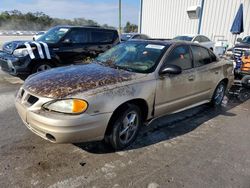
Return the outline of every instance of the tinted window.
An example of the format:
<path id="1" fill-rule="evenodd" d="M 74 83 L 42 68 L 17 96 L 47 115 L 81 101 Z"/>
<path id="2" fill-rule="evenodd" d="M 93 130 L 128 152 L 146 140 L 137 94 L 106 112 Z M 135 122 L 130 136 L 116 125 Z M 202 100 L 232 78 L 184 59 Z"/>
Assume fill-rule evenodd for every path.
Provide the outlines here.
<path id="1" fill-rule="evenodd" d="M 198 36 L 196 37 L 195 37 L 193 41 L 195 42 L 195 41 L 200 43 L 201 41 L 202 43 L 201 38 L 202 37 Z"/>
<path id="2" fill-rule="evenodd" d="M 203 36 L 200 36 L 201 40 L 201 42 L 209 42 L 210 41 L 207 37 Z"/>
<path id="3" fill-rule="evenodd" d="M 150 38 L 146 35 L 141 35 L 141 39 L 148 39 Z"/>
<path id="4" fill-rule="evenodd" d="M 140 35 L 135 35 L 134 34 L 133 39 L 141 39 Z"/>
<path id="5" fill-rule="evenodd" d="M 217 58 L 213 52 L 209 51 L 210 57 L 212 62 L 216 62 L 217 60 Z"/>
<path id="6" fill-rule="evenodd" d="M 133 35 L 127 34 L 122 34 L 121 37 L 121 41 L 125 41 L 129 40 L 132 36 Z"/>
<path id="7" fill-rule="evenodd" d="M 191 41 L 193 38 L 194 37 L 185 36 L 178 36 L 172 39 L 177 40 Z"/>
<path id="8" fill-rule="evenodd" d="M 246 37 L 241 41 L 244 43 L 250 43 L 250 36 L 248 36 Z"/>
<path id="9" fill-rule="evenodd" d="M 192 51 L 193 55 L 194 65 L 196 67 L 198 67 L 211 63 L 211 60 L 209 51 L 205 48 L 197 46 L 191 46 Z"/>
<path id="10" fill-rule="evenodd" d="M 106 30 L 102 31 L 94 30 L 95 31 L 91 31 L 91 42 L 94 43 L 109 43 L 113 41 L 114 37 L 114 32 L 110 31 L 104 31 Z"/>
<path id="11" fill-rule="evenodd" d="M 61 27 L 60 28 L 56 27 L 51 29 L 50 30 L 40 37 L 39 37 L 37 41 L 40 41 L 48 43 L 55 43 L 59 42 L 61 38 L 62 38 L 69 32 L 69 28 L 65 28 Z"/>
<path id="12" fill-rule="evenodd" d="M 88 42 L 88 38 L 87 31 L 82 29 L 77 29 L 70 31 L 70 32 L 66 37 L 65 39 L 69 39 L 71 42 L 72 43 L 76 44 L 79 43 L 86 43 Z"/>
<path id="13" fill-rule="evenodd" d="M 187 46 L 181 46 L 174 48 L 170 53 L 170 54 L 167 58 L 167 59 L 166 63 L 176 65 L 180 67 L 184 70 L 192 68 L 192 61 L 190 55 L 189 47 Z"/>

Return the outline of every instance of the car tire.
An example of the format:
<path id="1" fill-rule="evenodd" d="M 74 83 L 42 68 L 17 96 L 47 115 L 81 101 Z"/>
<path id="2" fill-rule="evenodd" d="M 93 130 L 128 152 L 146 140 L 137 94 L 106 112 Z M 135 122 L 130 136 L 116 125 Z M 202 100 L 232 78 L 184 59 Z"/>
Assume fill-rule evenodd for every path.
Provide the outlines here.
<path id="1" fill-rule="evenodd" d="M 142 116 L 141 111 L 137 106 L 132 104 L 128 104 L 126 109 L 122 111 L 120 111 L 113 122 L 111 133 L 109 137 L 109 142 L 114 149 L 117 150 L 121 150 L 129 146 L 136 138 L 142 124 Z"/>
<path id="2" fill-rule="evenodd" d="M 223 99 L 225 95 L 226 90 L 226 86 L 225 82 L 220 82 L 217 86 L 214 92 L 211 102 L 210 101 L 211 106 L 216 107 L 220 107 L 222 103 Z"/>
<path id="3" fill-rule="evenodd" d="M 45 71 L 50 69 L 54 67 L 49 63 L 47 62 L 36 62 L 33 64 L 35 64 L 32 70 L 32 74 L 39 72 Z"/>
<path id="4" fill-rule="evenodd" d="M 248 89 L 242 88 L 239 93 L 238 98 L 240 102 L 244 102 L 250 99 L 250 90 Z"/>

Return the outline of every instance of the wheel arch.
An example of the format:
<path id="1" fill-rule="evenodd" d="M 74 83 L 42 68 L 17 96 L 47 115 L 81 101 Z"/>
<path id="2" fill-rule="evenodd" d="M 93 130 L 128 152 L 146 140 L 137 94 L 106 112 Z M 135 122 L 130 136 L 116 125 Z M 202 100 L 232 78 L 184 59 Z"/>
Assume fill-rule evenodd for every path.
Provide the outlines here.
<path id="1" fill-rule="evenodd" d="M 53 58 L 51 59 L 34 59 L 30 61 L 29 65 L 28 65 L 30 70 L 33 71 L 33 70 L 36 65 L 36 64 L 41 63 L 47 63 L 51 64 L 52 67 L 54 67 L 58 66 L 58 62 L 59 63 L 57 59 Z"/>
<path id="2" fill-rule="evenodd" d="M 112 114 L 112 115 L 108 123 L 108 125 L 105 132 L 105 135 L 109 135 L 111 133 L 113 124 L 116 119 L 121 111 L 124 111 L 127 107 L 128 105 L 132 104 L 137 106 L 141 110 L 143 121 L 145 121 L 147 120 L 149 108 L 147 103 L 146 100 L 139 98 L 135 99 L 133 99 L 125 102 L 120 105 L 116 108 Z"/>

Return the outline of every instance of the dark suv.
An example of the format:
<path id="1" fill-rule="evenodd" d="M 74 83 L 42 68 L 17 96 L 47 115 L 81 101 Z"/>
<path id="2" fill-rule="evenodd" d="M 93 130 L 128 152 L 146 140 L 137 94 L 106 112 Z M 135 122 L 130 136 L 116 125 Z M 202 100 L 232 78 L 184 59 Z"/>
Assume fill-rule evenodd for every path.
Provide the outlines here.
<path id="1" fill-rule="evenodd" d="M 8 42 L 3 45 L 3 49 L 0 53 L 0 64 L 3 71 L 7 72 L 12 75 L 17 76 L 26 76 L 36 72 L 43 71 L 51 68 L 70 64 L 74 64 L 84 62 L 86 59 L 95 57 L 99 54 L 109 49 L 118 43 L 119 43 L 119 36 L 117 30 L 108 29 L 97 27 L 87 27 L 65 26 L 58 26 L 51 29 L 45 34 L 35 41 L 16 41 Z"/>

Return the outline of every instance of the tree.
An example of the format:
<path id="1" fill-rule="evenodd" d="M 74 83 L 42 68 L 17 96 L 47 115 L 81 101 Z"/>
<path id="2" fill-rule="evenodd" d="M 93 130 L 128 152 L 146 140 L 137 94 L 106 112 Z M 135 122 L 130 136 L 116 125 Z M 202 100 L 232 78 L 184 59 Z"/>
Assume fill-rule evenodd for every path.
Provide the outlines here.
<path id="1" fill-rule="evenodd" d="M 138 32 L 138 26 L 134 24 L 132 24 L 128 21 L 125 26 L 124 28 L 124 32 L 127 33 L 134 32 Z"/>
<path id="2" fill-rule="evenodd" d="M 74 25 L 85 26 L 83 25 L 99 26 L 99 25 L 96 21 L 88 19 L 82 18 L 76 18 L 72 20 L 66 19 L 52 18 L 44 13 L 42 12 L 34 12 L 36 13 L 29 12 L 24 14 L 21 12 L 17 10 L 13 10 L 11 11 L 7 11 L 0 13 L 0 29 L 3 30 L 46 30 L 50 28 L 51 27 L 58 25 Z M 109 28 L 113 28 L 111 27 L 106 24 L 105 27 Z"/>

